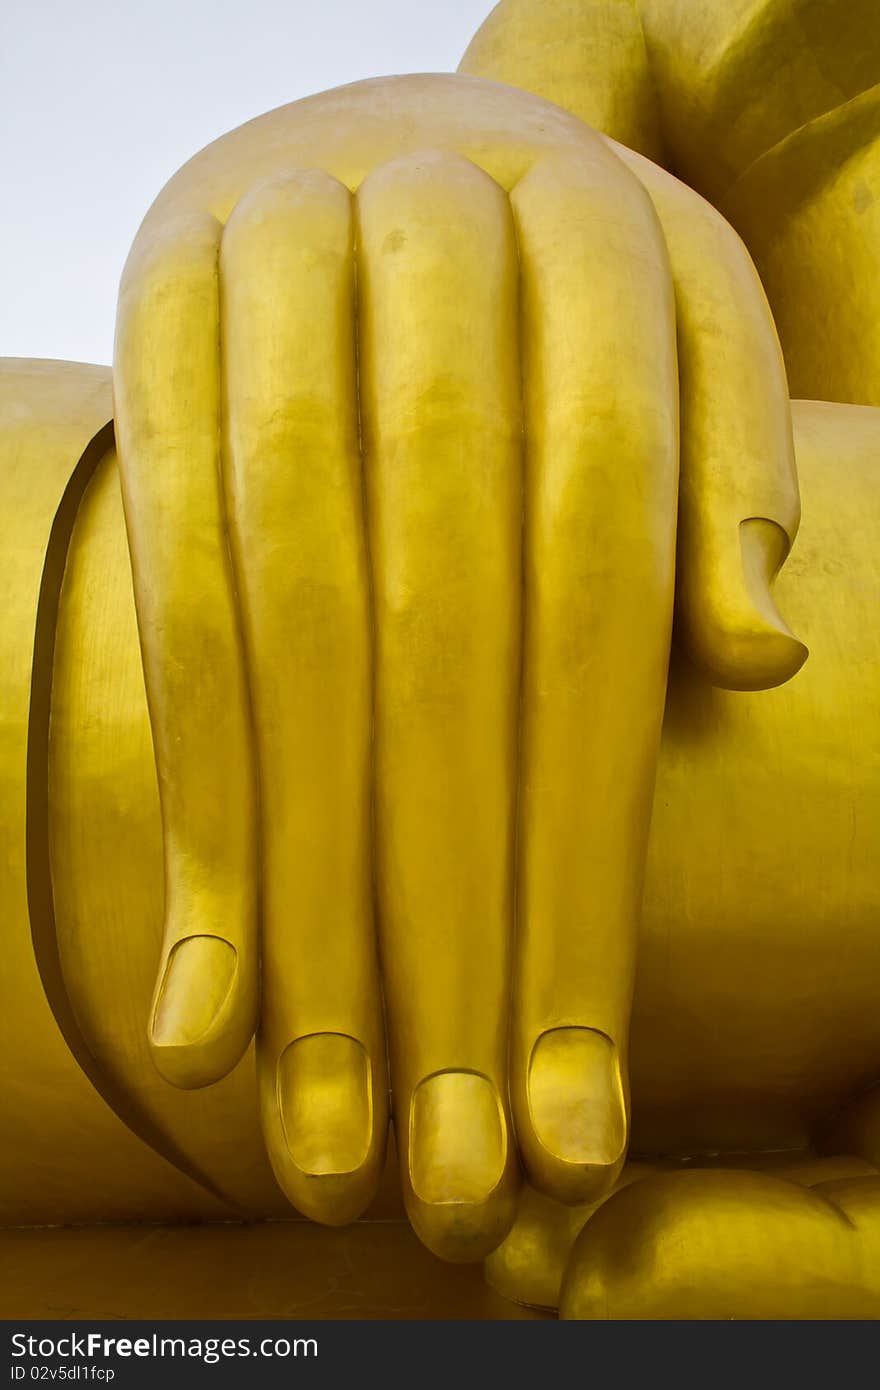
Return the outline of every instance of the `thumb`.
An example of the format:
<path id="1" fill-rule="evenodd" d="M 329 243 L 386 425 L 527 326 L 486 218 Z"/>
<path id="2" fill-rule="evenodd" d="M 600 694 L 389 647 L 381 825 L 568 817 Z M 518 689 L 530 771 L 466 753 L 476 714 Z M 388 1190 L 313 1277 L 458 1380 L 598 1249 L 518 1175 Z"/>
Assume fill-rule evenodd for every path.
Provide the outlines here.
<path id="1" fill-rule="evenodd" d="M 750 517 L 718 528 L 707 525 L 698 502 L 690 504 L 694 515 L 683 517 L 687 504 L 681 499 L 679 545 L 680 568 L 676 599 L 676 632 L 692 660 L 715 686 L 735 690 L 764 690 L 786 682 L 801 668 L 808 654 L 806 646 L 791 632 L 775 603 L 771 586 L 790 550 L 790 541 L 783 527 L 767 517 Z"/>
<path id="2" fill-rule="evenodd" d="M 789 629 L 775 605 L 771 586 L 795 539 L 800 515 L 790 402 L 783 361 L 772 317 L 758 275 L 742 242 L 723 217 L 697 194 L 640 156 L 616 147 L 650 194 L 665 235 L 675 289 L 681 405 L 681 465 L 677 554 L 676 636 L 713 685 L 744 691 L 771 687 L 790 679 L 805 661 L 808 650 Z"/>

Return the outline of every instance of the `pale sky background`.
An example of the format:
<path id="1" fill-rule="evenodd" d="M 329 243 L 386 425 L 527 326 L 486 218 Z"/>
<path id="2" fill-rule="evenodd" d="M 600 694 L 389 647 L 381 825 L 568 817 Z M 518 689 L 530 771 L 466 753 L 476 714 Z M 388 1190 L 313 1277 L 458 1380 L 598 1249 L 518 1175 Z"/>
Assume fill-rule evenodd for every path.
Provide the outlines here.
<path id="1" fill-rule="evenodd" d="M 165 181 L 193 154 L 220 134 L 277 105 L 360 78 L 423 71 L 452 71 L 495 0 L 184 0 L 0 0 L 0 356 L 31 356 L 106 363 L 111 361 L 116 292 L 124 260 L 142 217 Z"/>

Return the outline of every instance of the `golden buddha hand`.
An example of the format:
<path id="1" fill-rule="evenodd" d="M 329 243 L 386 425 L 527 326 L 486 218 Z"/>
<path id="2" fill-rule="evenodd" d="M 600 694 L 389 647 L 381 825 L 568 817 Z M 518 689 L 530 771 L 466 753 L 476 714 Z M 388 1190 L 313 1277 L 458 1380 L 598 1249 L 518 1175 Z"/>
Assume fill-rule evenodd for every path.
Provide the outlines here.
<path id="1" fill-rule="evenodd" d="M 512 1219 L 519 1153 L 536 1185 L 568 1202 L 597 1197 L 615 1182 L 628 1138 L 627 1033 L 642 875 L 672 619 L 681 404 L 679 617 L 692 656 L 720 682 L 749 689 L 786 680 L 806 655 L 774 610 L 769 585 L 797 529 L 798 506 L 786 385 L 773 327 L 748 256 L 720 216 L 674 180 L 539 99 L 471 79 L 415 78 L 361 84 L 270 113 L 211 146 L 171 181 L 144 222 L 126 267 L 120 299 L 114 378 L 121 474 L 163 819 L 166 886 L 165 940 L 149 1031 L 157 1067 L 178 1086 L 207 1085 L 232 1068 L 256 1031 L 263 1129 L 277 1178 L 295 1206 L 322 1221 L 348 1221 L 366 1206 L 379 1178 L 386 1131 L 385 1021 L 404 1198 L 418 1234 L 447 1258 L 476 1259 L 501 1240 Z"/>

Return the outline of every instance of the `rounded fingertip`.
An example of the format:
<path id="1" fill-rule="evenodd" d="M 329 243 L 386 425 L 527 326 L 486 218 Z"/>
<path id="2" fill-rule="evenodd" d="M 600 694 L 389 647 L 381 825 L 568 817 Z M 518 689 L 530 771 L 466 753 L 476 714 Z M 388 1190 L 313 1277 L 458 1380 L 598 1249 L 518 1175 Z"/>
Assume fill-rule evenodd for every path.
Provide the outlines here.
<path id="1" fill-rule="evenodd" d="M 177 942 L 169 952 L 156 994 L 149 1032 L 152 1059 L 159 1073 L 173 1085 L 187 1090 L 214 1084 L 233 1069 L 245 1051 L 254 1032 L 253 1010 L 242 997 L 242 984 L 237 951 L 227 939 L 211 935 L 193 935 Z"/>
<path id="2" fill-rule="evenodd" d="M 791 631 L 779 611 L 772 592 L 772 584 L 789 552 L 791 541 L 782 527 L 767 518 L 753 517 L 742 521 L 739 530 L 743 569 L 746 585 L 754 606 L 755 621 L 752 629 L 743 634 L 743 646 L 738 673 L 749 682 L 733 687 L 743 689 L 766 689 L 788 681 L 801 667 L 809 654 L 807 648 Z"/>
<path id="3" fill-rule="evenodd" d="M 791 632 L 774 606 L 775 622 L 769 621 L 767 615 L 751 612 L 736 621 L 714 622 L 707 620 L 687 625 L 685 646 L 692 661 L 710 683 L 717 688 L 745 692 L 772 689 L 787 682 L 802 668 L 809 654 L 808 648 Z"/>
<path id="4" fill-rule="evenodd" d="M 600 1201 L 616 1181 L 625 1156 L 628 1135 L 626 1098 L 618 1049 L 610 1038 L 598 1029 L 576 1026 L 546 1030 L 535 1042 L 529 1060 L 526 1083 L 527 1122 L 519 1139 L 529 1173 L 538 1188 L 557 1200 L 572 1205 Z"/>
<path id="5" fill-rule="evenodd" d="M 750 692 L 771 689 L 786 683 L 802 668 L 808 656 L 808 648 L 788 631 L 754 630 L 722 633 L 714 649 L 698 651 L 694 658 L 714 687 L 733 691 Z"/>
<path id="6" fill-rule="evenodd" d="M 503 1240 L 513 1223 L 515 1212 L 516 1173 L 508 1142 L 507 1122 L 496 1085 L 486 1076 L 477 1072 L 449 1071 L 429 1075 L 414 1090 L 410 1104 L 407 1167 L 404 1184 L 408 1214 L 416 1234 L 431 1251 L 446 1261 L 465 1263 L 483 1259 Z"/>
<path id="7" fill-rule="evenodd" d="M 370 1056 L 358 1040 L 346 1034 L 324 1032 L 302 1036 L 283 1049 L 274 1067 L 274 1084 L 269 1085 L 264 1099 L 264 1123 L 270 1160 L 281 1188 L 298 1211 L 321 1224 L 340 1226 L 356 1220 L 371 1202 L 380 1180 L 387 1120 L 385 1104 L 375 1104 Z"/>
<path id="8" fill-rule="evenodd" d="M 503 1242 L 485 1261 L 484 1274 L 487 1281 L 502 1296 L 526 1306 L 547 1309 L 558 1309 L 562 1281 L 571 1248 L 580 1230 L 595 1209 L 595 1204 L 572 1206 L 557 1202 L 524 1183 L 518 1195 L 516 1219 L 513 1227 Z"/>
<path id="9" fill-rule="evenodd" d="M 734 579 L 720 568 L 699 582 L 686 576 L 682 587 L 684 636 L 691 658 L 715 687 L 739 691 L 768 690 L 789 681 L 801 668 L 809 655 L 807 646 L 795 636 L 780 613 L 772 591 L 773 582 L 790 549 L 789 537 L 780 525 L 766 518 L 754 517 L 739 523 L 741 572 Z"/>
<path id="10" fill-rule="evenodd" d="M 415 1234 L 429 1251 L 447 1263 L 464 1264 L 480 1262 L 493 1252 L 507 1236 L 515 1220 L 516 1180 L 509 1179 L 498 1185 L 489 1199 L 480 1203 L 456 1202 L 426 1204 L 408 1194 L 405 1200 L 407 1215 Z"/>

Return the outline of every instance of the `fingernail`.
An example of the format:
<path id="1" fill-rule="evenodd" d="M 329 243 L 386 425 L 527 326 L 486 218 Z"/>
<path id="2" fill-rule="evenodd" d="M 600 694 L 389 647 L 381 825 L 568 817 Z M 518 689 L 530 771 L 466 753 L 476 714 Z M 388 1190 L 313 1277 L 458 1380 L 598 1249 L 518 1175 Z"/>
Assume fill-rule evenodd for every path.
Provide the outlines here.
<path id="1" fill-rule="evenodd" d="M 788 636 L 793 635 L 779 612 L 772 595 L 771 585 L 784 560 L 789 548 L 787 535 L 779 525 L 765 518 L 753 517 L 740 523 L 740 541 L 744 579 L 755 609 L 769 627 Z"/>
<path id="2" fill-rule="evenodd" d="M 305 1173 L 317 1176 L 348 1173 L 360 1168 L 368 1156 L 372 1135 L 372 1104 L 370 1062 L 365 1049 L 355 1038 L 338 1033 L 319 1033 L 302 1037 L 289 1045 L 279 1057 L 277 1073 L 278 1101 L 287 1146 L 293 1163 Z"/>
<path id="3" fill-rule="evenodd" d="M 567 1027 L 548 1031 L 540 1036 L 532 1052 L 528 1081 L 528 1098 L 533 1129 L 541 1144 L 558 1159 L 571 1164 L 609 1166 L 621 1156 L 626 1140 L 625 1106 L 617 1049 L 606 1035 L 596 1030 L 582 1027 Z"/>
<path id="4" fill-rule="evenodd" d="M 180 1047 L 195 1044 L 209 1032 L 221 1012 L 232 986 L 236 970 L 237 954 L 230 942 L 218 937 L 201 935 L 186 938 L 175 945 L 169 954 L 162 983 L 154 1013 L 151 1034 L 153 1043 L 160 1047 Z"/>
<path id="5" fill-rule="evenodd" d="M 506 1131 L 496 1089 L 488 1078 L 480 1074 L 464 1072 L 448 1072 L 434 1075 L 421 1082 L 414 1093 L 411 1105 L 409 1158 L 411 1183 L 415 1194 L 421 1201 L 430 1204 L 476 1204 L 486 1201 L 501 1180 L 506 1162 Z"/>
<path id="6" fill-rule="evenodd" d="M 807 657 L 807 648 L 791 631 L 778 609 L 772 591 L 771 585 L 788 552 L 789 544 L 787 535 L 778 524 L 764 518 L 754 517 L 740 523 L 740 541 L 744 578 L 755 612 L 765 625 L 755 630 L 754 637 L 768 648 L 762 661 L 753 655 L 752 661 L 767 667 L 767 681 L 781 681 L 796 673 Z"/>

